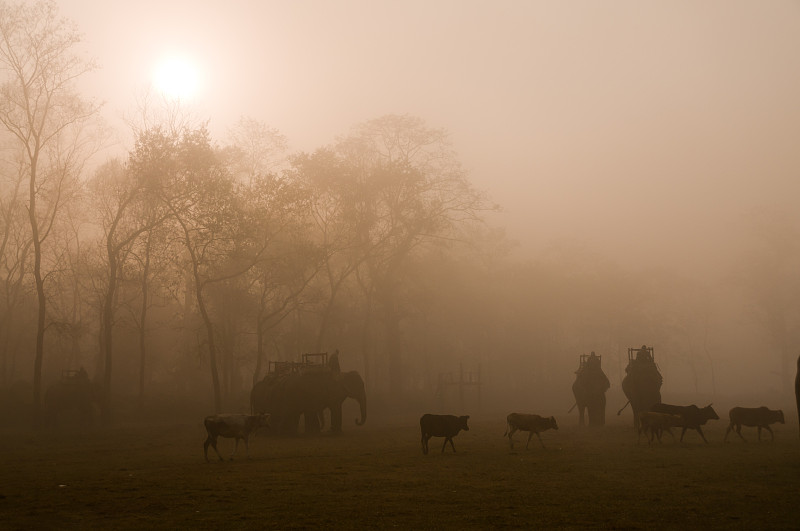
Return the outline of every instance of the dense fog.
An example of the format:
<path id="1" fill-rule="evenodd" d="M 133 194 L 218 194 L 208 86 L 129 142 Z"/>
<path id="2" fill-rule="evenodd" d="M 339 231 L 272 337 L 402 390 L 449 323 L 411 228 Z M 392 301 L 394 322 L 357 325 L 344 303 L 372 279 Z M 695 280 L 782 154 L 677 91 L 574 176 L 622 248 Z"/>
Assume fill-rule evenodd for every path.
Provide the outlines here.
<path id="1" fill-rule="evenodd" d="M 389 416 L 433 411 L 487 416 L 517 410 L 567 416 L 580 355 L 596 352 L 609 379 L 608 418 L 626 403 L 620 387 L 631 348 L 651 346 L 663 379 L 662 398 L 673 403 L 784 407 L 790 403 L 800 340 L 800 178 L 800 62 L 800 11 L 795 3 L 487 2 L 107 2 L 61 0 L 51 6 L 75 24 L 51 35 L 81 35 L 62 51 L 78 63 L 59 62 L 41 86 L 53 101 L 22 91 L 10 44 L 0 45 L 1 121 L 0 376 L 5 415 L 30 416 L 48 385 L 82 366 L 101 389 L 107 408 L 120 414 L 172 404 L 198 411 L 249 411 L 249 392 L 276 361 L 301 361 L 303 353 L 338 352 L 342 369 L 363 375 L 372 412 Z M 192 93 L 168 95 L 153 82 L 154 67 L 166 56 L 183 57 L 193 76 Z M 4 6 L 2 32 L 12 36 L 17 21 Z"/>

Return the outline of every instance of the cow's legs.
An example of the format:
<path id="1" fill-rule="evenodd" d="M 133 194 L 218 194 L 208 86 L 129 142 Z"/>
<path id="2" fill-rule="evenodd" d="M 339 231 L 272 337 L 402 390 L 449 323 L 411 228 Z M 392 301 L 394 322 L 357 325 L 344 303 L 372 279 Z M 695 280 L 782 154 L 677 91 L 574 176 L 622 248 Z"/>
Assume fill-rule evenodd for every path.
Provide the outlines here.
<path id="1" fill-rule="evenodd" d="M 423 433 L 421 439 L 421 443 L 423 454 L 427 454 L 428 452 L 428 441 L 430 437 Z"/>
<path id="2" fill-rule="evenodd" d="M 774 441 L 774 434 L 770 427 L 768 426 L 764 426 L 763 428 L 769 432 L 771 436 L 771 441 L 775 442 Z M 759 425 L 759 437 L 761 428 Z"/>
<path id="3" fill-rule="evenodd" d="M 528 448 L 528 446 L 532 436 L 534 432 L 532 431 L 530 431 L 529 434 L 529 436 L 526 443 L 526 451 Z"/>
<path id="4" fill-rule="evenodd" d="M 542 448 L 546 448 L 545 447 L 538 431 L 534 433 L 536 433 L 537 437 L 539 440 L 542 447 Z"/>
<path id="5" fill-rule="evenodd" d="M 456 452 L 453 441 L 452 437 L 446 437 L 442 448 L 442 453 L 443 453 L 447 443 L 449 441 L 453 450 L 454 454 Z"/>
<path id="6" fill-rule="evenodd" d="M 509 440 L 510 448 L 513 449 L 513 442 L 512 438 L 513 434 L 517 431 L 517 427 L 509 425 L 509 429 L 508 436 Z"/>
<path id="7" fill-rule="evenodd" d="M 219 451 L 217 447 L 217 438 L 209 435 L 206 440 L 204 444 L 204 452 L 206 461 L 208 461 L 207 452 L 209 444 L 212 446 L 221 461 L 224 460 Z"/>
<path id="8" fill-rule="evenodd" d="M 705 437 L 700 426 L 699 425 L 696 429 L 705 443 L 708 444 L 708 442 Z"/>

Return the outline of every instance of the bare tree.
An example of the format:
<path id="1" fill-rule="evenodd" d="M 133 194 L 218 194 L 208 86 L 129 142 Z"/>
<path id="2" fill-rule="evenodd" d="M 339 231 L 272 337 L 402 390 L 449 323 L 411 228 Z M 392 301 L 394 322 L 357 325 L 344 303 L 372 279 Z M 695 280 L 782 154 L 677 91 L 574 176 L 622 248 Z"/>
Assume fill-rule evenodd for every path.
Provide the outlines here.
<path id="1" fill-rule="evenodd" d="M 357 126 L 350 135 L 339 140 L 333 152 L 321 152 L 303 160 L 303 173 L 314 183 L 319 194 L 314 213 L 324 246 L 329 250 L 327 266 L 330 298 L 323 312 L 320 330 L 320 343 L 329 325 L 328 320 L 334 300 L 344 281 L 358 270 L 358 281 L 367 302 L 380 308 L 384 331 L 384 347 L 388 361 L 391 387 L 397 393 L 402 381 L 401 366 L 402 346 L 400 325 L 404 311 L 399 297 L 404 268 L 413 252 L 423 245 L 460 238 L 459 230 L 468 224 L 481 223 L 481 213 L 496 207 L 471 186 L 452 149 L 446 131 L 427 127 L 421 119 L 406 115 L 387 115 Z"/>
<path id="2" fill-rule="evenodd" d="M 0 89 L 0 123 L 16 139 L 16 147 L 22 154 L 28 178 L 28 211 L 33 249 L 33 273 L 37 294 L 38 313 L 34 370 L 34 391 L 35 417 L 38 424 L 41 407 L 41 380 L 46 320 L 46 301 L 42 257 L 42 247 L 53 228 L 56 217 L 69 197 L 69 193 L 92 147 L 94 139 L 86 136 L 84 126 L 97 112 L 98 106 L 82 99 L 73 89 L 73 83 L 78 77 L 94 68 L 94 64 L 77 55 L 74 50 L 80 39 L 74 25 L 58 16 L 55 1 L 41 1 L 34 4 L 0 4 L 0 64 L 5 80 Z"/>
<path id="3" fill-rule="evenodd" d="M 235 175 L 248 185 L 252 185 L 255 178 L 265 176 L 278 171 L 285 162 L 288 145 L 286 137 L 277 130 L 252 118 L 241 117 L 229 131 L 230 145 L 229 149 L 236 157 L 228 156 L 235 162 L 231 167 Z"/>
<path id="4" fill-rule="evenodd" d="M 136 240 L 164 222 L 169 214 L 167 209 L 158 207 L 158 174 L 153 172 L 151 166 L 138 164 L 138 151 L 144 148 L 138 140 L 129 168 L 116 161 L 108 162 L 97 171 L 91 185 L 97 214 L 102 228 L 107 274 L 106 290 L 104 296 L 101 327 L 104 375 L 103 411 L 106 420 L 110 411 L 110 395 L 113 358 L 113 330 L 120 274 Z"/>

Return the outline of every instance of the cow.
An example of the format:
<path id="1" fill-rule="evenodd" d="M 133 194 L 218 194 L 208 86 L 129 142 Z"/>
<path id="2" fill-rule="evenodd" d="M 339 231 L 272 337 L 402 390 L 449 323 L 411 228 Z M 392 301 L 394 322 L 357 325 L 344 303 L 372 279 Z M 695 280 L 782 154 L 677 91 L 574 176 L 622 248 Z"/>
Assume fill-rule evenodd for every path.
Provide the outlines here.
<path id="1" fill-rule="evenodd" d="M 735 407 L 730 410 L 729 415 L 730 423 L 726 431 L 724 441 L 726 441 L 730 432 L 735 429 L 736 433 L 745 441 L 741 433 L 741 426 L 758 427 L 758 440 L 761 441 L 761 432 L 763 428 L 770 432 L 772 440 L 774 441 L 774 434 L 768 424 L 777 423 L 785 424 L 784 414 L 782 410 L 771 410 L 763 406 L 759 408 L 751 408 Z"/>
<path id="2" fill-rule="evenodd" d="M 677 415 L 648 411 L 641 414 L 639 418 L 640 421 L 637 440 L 637 445 L 642 433 L 649 434 L 648 443 L 652 444 L 654 438 L 657 437 L 660 443 L 662 435 L 665 430 L 674 438 L 670 427 L 681 427 L 683 418 Z"/>
<path id="3" fill-rule="evenodd" d="M 238 443 L 240 439 L 244 441 L 246 449 L 246 454 L 249 459 L 249 449 L 248 438 L 251 433 L 257 429 L 263 427 L 269 427 L 269 414 L 248 415 L 244 414 L 219 414 L 205 417 L 204 423 L 208 436 L 204 443 L 204 453 L 206 461 L 208 462 L 208 448 L 210 444 L 216 452 L 222 462 L 223 458 L 217 448 L 217 437 L 235 438 L 235 447 L 230 459 L 232 460 L 238 449 Z"/>
<path id="4" fill-rule="evenodd" d="M 545 447 L 539 433 L 551 429 L 558 430 L 556 419 L 553 416 L 549 417 L 544 417 L 534 414 L 530 414 L 510 413 L 507 417 L 507 429 L 504 436 L 508 436 L 509 440 L 510 448 L 513 449 L 513 441 L 512 436 L 517 430 L 530 432 L 526 445 L 527 450 L 532 436 L 535 432 L 543 448 Z"/>
<path id="5" fill-rule="evenodd" d="M 432 437 L 446 437 L 442 449 L 443 454 L 447 443 L 449 441 L 455 454 L 455 450 L 452 438 L 458 434 L 461 430 L 468 431 L 469 429 L 467 422 L 470 416 L 439 415 L 429 414 L 424 414 L 420 419 L 421 441 L 423 455 L 428 453 L 428 440 Z"/>
<path id="6" fill-rule="evenodd" d="M 651 406 L 650 411 L 678 415 L 682 417 L 681 425 L 682 429 L 680 441 L 682 442 L 685 433 L 687 429 L 695 429 L 700 435 L 704 442 L 708 443 L 702 431 L 701 426 L 705 424 L 708 420 L 718 420 L 719 417 L 710 404 L 704 408 L 700 408 L 695 405 L 683 406 L 679 406 L 661 403 Z"/>

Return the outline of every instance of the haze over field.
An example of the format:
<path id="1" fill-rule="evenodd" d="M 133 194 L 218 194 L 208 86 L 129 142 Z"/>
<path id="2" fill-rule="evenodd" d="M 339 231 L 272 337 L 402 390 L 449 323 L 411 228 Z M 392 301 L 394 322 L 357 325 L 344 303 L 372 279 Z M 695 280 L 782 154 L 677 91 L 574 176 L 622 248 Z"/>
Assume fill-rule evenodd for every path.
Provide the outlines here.
<path id="1" fill-rule="evenodd" d="M 744 230 L 744 218 L 754 209 L 791 210 L 799 191 L 800 143 L 800 8 L 796 2 L 610 2 L 446 1 L 375 2 L 371 1 L 227 2 L 93 2 L 86 0 L 63 0 L 62 12 L 79 24 L 87 46 L 104 67 L 85 80 L 107 104 L 107 115 L 131 110 L 134 93 L 148 83 L 155 62 L 170 52 L 189 55 L 203 70 L 198 96 L 199 115 L 210 118 L 212 130 L 222 133 L 242 114 L 264 121 L 287 135 L 292 149 L 310 151 L 332 142 L 355 124 L 388 113 L 410 113 L 451 132 L 454 145 L 472 180 L 505 209 L 500 219 L 525 251 L 539 250 L 554 239 L 573 239 L 615 260 L 682 267 L 706 272 L 732 258 L 731 250 Z"/>
<path id="2" fill-rule="evenodd" d="M 302 352 L 342 350 L 343 367 L 363 372 L 371 392 L 402 391 L 430 399 L 439 373 L 480 367 L 494 405 L 567 402 L 579 354 L 598 351 L 618 399 L 629 346 L 653 345 L 671 397 L 692 402 L 721 394 L 787 400 L 800 343 L 800 96 L 800 6 L 797 2 L 485 1 L 442 0 L 376 1 L 127 1 L 57 0 L 60 14 L 73 21 L 82 37 L 75 50 L 100 66 L 77 77 L 78 96 L 105 102 L 101 112 L 116 138 L 79 176 L 94 187 L 71 208 L 94 218 L 79 226 L 65 209 L 60 239 L 51 237 L 49 291 L 40 295 L 50 305 L 46 340 L 34 335 L 33 273 L 25 272 L 25 340 L 3 349 L 1 383 L 27 377 L 35 365 L 32 342 L 46 343 L 45 380 L 80 361 L 130 395 L 150 388 L 209 396 L 213 335 L 218 333 L 220 377 L 212 376 L 215 398 L 241 402 L 268 360 L 295 358 Z M 264 241 L 281 241 L 235 279 L 209 279 L 255 245 L 238 232 L 205 270 L 209 288 L 188 280 L 190 237 L 177 229 L 178 206 L 164 215 L 163 277 L 153 276 L 161 306 L 154 310 L 147 363 L 138 364 L 135 312 L 121 307 L 146 298 L 130 280 L 148 275 L 140 258 L 147 231 L 135 232 L 112 261 L 100 234 L 112 224 L 102 216 L 111 201 L 103 186 L 148 175 L 158 146 L 173 146 L 164 157 L 176 165 L 205 161 L 234 181 L 243 159 L 231 134 L 244 116 L 286 137 L 288 155 L 307 154 L 283 165 L 294 180 L 258 175 L 271 183 L 302 183 L 320 212 L 346 212 L 337 225 L 292 195 L 257 196 L 270 186 L 242 191 L 241 208 L 260 208 Z M 365 211 L 344 184 L 407 189 L 409 176 L 422 179 L 441 195 L 415 196 L 414 206 L 458 205 L 434 220 L 394 217 L 393 204 L 367 205 L 384 215 L 347 225 Z M 199 125 L 208 120 L 209 146 L 198 136 L 135 136 L 132 129 L 146 92 L 174 97 Z M 404 140 L 437 139 L 413 151 L 431 157 L 404 167 L 374 165 L 363 176 L 352 143 L 368 152 L 388 129 Z M 269 298 L 279 310 L 268 334 L 258 336 L 254 317 Z M 457 218 L 485 217 L 491 232 L 474 231 L 466 246 Z M 438 130 L 447 131 L 456 159 L 439 158 Z M 283 222 L 298 232 L 284 242 L 268 231 Z M 205 148 L 204 155 L 176 162 L 176 149 Z M 107 288 L 119 260 L 121 296 Z M 275 289 L 276 299 L 253 294 L 258 282 Z M 419 230 L 406 246 L 395 243 L 408 226 Z M 307 241 L 330 260 L 323 265 L 301 244 Z M 4 256 L 5 283 L 12 283 L 13 260 Z M 1 316 L 18 316 L 8 295 Z M 238 212 L 218 215 L 227 222 L 250 218 Z M 65 266 L 59 260 L 72 253 L 88 255 Z M 213 186 L 196 194 L 211 201 Z M 309 288 L 286 294 L 293 282 Z M 143 204 L 162 204 L 140 194 Z M 117 156 L 119 166 L 101 164 Z M 210 311 L 198 309 L 206 296 Z"/>

